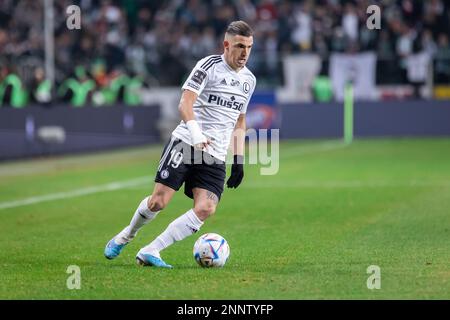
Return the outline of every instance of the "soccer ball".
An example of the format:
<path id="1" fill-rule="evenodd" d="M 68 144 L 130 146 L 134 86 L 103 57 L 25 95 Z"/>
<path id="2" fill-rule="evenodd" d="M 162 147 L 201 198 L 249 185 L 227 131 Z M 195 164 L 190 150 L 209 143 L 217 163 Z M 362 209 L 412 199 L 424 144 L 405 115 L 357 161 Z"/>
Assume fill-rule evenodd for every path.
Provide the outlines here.
<path id="1" fill-rule="evenodd" d="M 230 249 L 228 243 L 223 237 L 218 234 L 214 233 L 208 233 L 199 237 L 195 243 L 193 249 L 193 254 L 195 259 L 200 266 L 209 268 L 210 267 L 223 267 L 228 259 L 230 253 Z"/>

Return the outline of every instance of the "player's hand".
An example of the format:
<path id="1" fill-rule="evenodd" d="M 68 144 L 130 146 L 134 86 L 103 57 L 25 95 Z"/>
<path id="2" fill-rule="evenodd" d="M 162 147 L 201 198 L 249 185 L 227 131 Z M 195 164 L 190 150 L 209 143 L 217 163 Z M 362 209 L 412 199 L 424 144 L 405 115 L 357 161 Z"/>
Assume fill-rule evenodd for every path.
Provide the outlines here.
<path id="1" fill-rule="evenodd" d="M 243 163 L 244 157 L 241 155 L 234 155 L 232 167 L 231 171 L 231 175 L 227 181 L 227 187 L 230 188 L 237 188 L 240 184 L 242 181 L 244 176 Z"/>
<path id="2" fill-rule="evenodd" d="M 194 148 L 198 150 L 203 150 L 207 148 L 207 146 L 211 144 L 211 140 L 207 138 L 204 136 L 202 136 L 206 139 L 204 140 L 202 139 L 200 143 L 194 143 Z M 204 141 L 206 140 L 206 142 L 202 142 Z"/>

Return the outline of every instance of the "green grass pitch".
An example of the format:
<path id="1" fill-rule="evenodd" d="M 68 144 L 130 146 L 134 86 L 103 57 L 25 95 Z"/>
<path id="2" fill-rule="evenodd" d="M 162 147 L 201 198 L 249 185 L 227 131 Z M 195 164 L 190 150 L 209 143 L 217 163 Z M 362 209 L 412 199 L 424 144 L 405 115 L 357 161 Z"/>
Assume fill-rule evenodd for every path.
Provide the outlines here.
<path id="1" fill-rule="evenodd" d="M 338 141 L 289 141 L 281 143 L 279 173 L 271 176 L 260 175 L 261 165 L 246 165 L 244 182 L 238 189 L 225 191 L 215 215 L 208 220 L 199 233 L 173 245 L 162 253 L 163 258 L 174 266 L 173 271 L 138 267 L 134 258 L 137 251 L 160 233 L 175 218 L 192 207 L 192 202 L 179 191 L 169 206 L 151 223 L 144 227 L 116 260 L 110 261 L 103 257 L 105 243 L 127 224 L 140 200 L 151 192 L 162 145 L 88 155 L 71 156 L 0 164 L 0 299 L 450 299 L 450 139 L 382 139 L 377 140 L 358 140 L 349 146 L 344 146 Z M 194 262 L 191 249 L 197 237 L 206 232 L 217 232 L 228 240 L 231 250 L 230 258 L 223 269 L 202 269 Z M 81 273 L 81 289 L 69 290 L 66 285 L 69 265 L 79 266 Z M 380 266 L 381 289 L 367 289 L 367 268 L 372 265 Z"/>

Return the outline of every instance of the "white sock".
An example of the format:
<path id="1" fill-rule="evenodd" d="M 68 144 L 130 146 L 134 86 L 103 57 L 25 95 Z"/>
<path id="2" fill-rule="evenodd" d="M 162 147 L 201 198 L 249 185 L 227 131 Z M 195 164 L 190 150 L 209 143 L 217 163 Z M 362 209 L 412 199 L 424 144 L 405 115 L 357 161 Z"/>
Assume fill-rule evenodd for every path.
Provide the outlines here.
<path id="1" fill-rule="evenodd" d="M 198 218 L 193 209 L 191 209 L 170 223 L 166 230 L 162 233 L 152 242 L 148 245 L 142 248 L 138 253 L 144 253 L 153 255 L 159 258 L 160 257 L 159 252 L 164 249 L 173 244 L 174 242 L 182 240 L 187 237 L 198 231 L 203 224 L 203 222 Z"/>
<path id="2" fill-rule="evenodd" d="M 140 204 L 136 210 L 129 225 L 122 230 L 116 237 L 115 241 L 119 244 L 129 243 L 136 235 L 140 228 L 149 222 L 154 219 L 154 217 L 161 211 L 153 212 L 148 208 L 148 201 L 151 196 L 149 196 L 142 200 Z"/>

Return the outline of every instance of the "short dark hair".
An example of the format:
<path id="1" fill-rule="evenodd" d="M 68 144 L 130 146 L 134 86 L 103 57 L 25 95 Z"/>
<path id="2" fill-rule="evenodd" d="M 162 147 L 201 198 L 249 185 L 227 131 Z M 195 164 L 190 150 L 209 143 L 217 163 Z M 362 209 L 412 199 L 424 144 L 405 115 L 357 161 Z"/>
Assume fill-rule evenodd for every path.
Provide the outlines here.
<path id="1" fill-rule="evenodd" d="M 247 37 L 253 36 L 253 31 L 251 27 L 245 22 L 241 20 L 237 21 L 234 21 L 229 24 L 227 28 L 226 33 L 230 35 L 239 35 Z"/>

